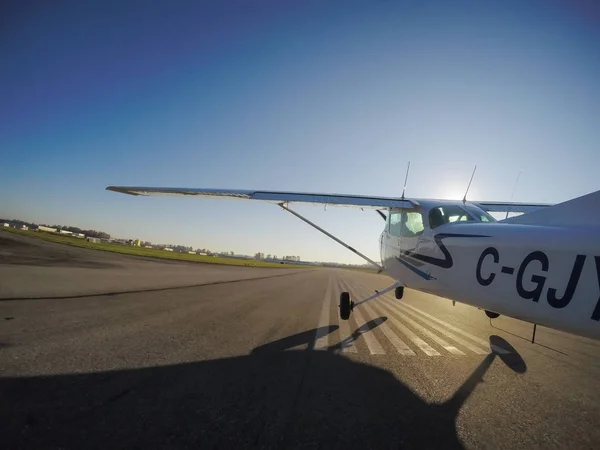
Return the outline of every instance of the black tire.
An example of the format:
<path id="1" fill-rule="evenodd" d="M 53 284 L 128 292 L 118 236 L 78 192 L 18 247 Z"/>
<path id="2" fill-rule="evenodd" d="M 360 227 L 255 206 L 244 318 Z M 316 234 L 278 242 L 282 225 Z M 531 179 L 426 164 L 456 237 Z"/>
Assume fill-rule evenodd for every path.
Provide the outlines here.
<path id="1" fill-rule="evenodd" d="M 351 311 L 351 307 L 350 294 L 347 292 L 342 292 L 340 295 L 340 302 L 339 306 L 340 310 L 340 318 L 343 320 L 348 320 L 350 316 Z"/>
<path id="2" fill-rule="evenodd" d="M 402 299 L 404 292 L 404 287 L 402 286 L 400 286 L 395 288 L 395 298 L 398 299 Z"/>
<path id="3" fill-rule="evenodd" d="M 485 310 L 485 313 L 488 318 L 493 319 L 497 318 L 501 315 L 498 313 L 496 313 L 491 311 Z"/>

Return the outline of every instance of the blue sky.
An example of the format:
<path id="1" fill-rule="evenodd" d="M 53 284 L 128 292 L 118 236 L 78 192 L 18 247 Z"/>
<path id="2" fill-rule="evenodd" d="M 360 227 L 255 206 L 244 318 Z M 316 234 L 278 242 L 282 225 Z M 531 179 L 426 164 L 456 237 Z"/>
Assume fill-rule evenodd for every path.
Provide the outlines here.
<path id="1" fill-rule="evenodd" d="M 117 236 L 252 254 L 259 251 L 316 260 L 362 262 L 348 251 L 272 204 L 181 198 L 135 198 L 103 190 L 108 184 L 129 185 L 273 189 L 398 196 L 402 193 L 406 164 L 412 161 L 407 196 L 462 198 L 474 165 L 479 165 L 468 197 L 475 200 L 509 200 L 517 174 L 522 172 L 513 201 L 559 202 L 600 189 L 600 15 L 593 1 L 359 1 L 87 2 L 5 2 L 0 8 L 0 190 L 0 216 L 100 229 Z M 377 242 L 383 223 L 374 212 L 306 205 L 296 209 L 373 258 L 378 256 Z"/>

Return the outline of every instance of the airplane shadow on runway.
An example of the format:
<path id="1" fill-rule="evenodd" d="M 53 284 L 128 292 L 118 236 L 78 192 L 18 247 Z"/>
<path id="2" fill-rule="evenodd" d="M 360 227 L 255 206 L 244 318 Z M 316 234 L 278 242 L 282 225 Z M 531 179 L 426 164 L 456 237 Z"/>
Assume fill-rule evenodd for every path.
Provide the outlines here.
<path id="1" fill-rule="evenodd" d="M 5 448 L 185 448 L 361 448 L 462 448 L 455 425 L 459 411 L 496 358 L 501 358 L 516 372 L 524 373 L 527 367 L 516 351 L 502 337 L 492 336 L 489 343 L 514 351 L 511 355 L 489 353 L 449 400 L 441 404 L 428 404 L 388 371 L 357 362 L 331 351 L 308 351 L 284 350 L 313 341 L 316 330 L 310 330 L 258 347 L 250 355 L 207 361 L 95 373 L 17 378 L 0 378 L 2 443 Z M 336 325 L 324 331 L 335 331 Z"/>

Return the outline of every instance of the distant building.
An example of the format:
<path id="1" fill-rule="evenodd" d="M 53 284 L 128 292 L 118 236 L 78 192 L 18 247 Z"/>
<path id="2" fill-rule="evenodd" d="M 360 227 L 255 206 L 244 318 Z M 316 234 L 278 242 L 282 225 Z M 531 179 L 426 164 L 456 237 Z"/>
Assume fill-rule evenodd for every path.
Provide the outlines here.
<path id="1" fill-rule="evenodd" d="M 171 248 L 164 248 L 165 251 L 168 251 L 173 252 L 173 249 Z"/>
<path id="2" fill-rule="evenodd" d="M 61 229 L 60 231 L 59 229 L 59 233 L 61 234 L 70 235 L 74 234 L 70 231 Z"/>
<path id="3" fill-rule="evenodd" d="M 55 228 L 48 227 L 41 225 L 39 226 L 38 227 L 38 231 L 53 232 L 57 232 L 57 229 Z"/>
<path id="4" fill-rule="evenodd" d="M 102 241 L 98 238 L 92 237 L 87 237 L 87 241 L 93 243 L 99 243 Z"/>

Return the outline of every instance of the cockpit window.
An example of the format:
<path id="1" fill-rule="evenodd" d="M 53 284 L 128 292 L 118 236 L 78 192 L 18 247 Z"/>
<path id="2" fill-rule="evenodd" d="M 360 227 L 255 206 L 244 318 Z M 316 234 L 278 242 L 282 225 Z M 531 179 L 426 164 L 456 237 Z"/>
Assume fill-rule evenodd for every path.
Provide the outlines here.
<path id="1" fill-rule="evenodd" d="M 412 237 L 417 236 L 423 232 L 424 228 L 422 215 L 418 212 L 414 211 L 399 211 L 390 213 L 390 226 L 389 231 L 392 236 Z"/>
<path id="2" fill-rule="evenodd" d="M 495 218 L 485 211 L 479 208 L 472 205 L 468 205 L 467 209 L 474 217 L 482 222 L 498 222 Z"/>
<path id="3" fill-rule="evenodd" d="M 442 206 L 432 209 L 429 214 L 429 219 L 430 227 L 433 229 L 447 223 L 467 221 L 476 221 L 469 213 L 459 206 L 453 205 L 449 205 L 447 206 Z"/>

